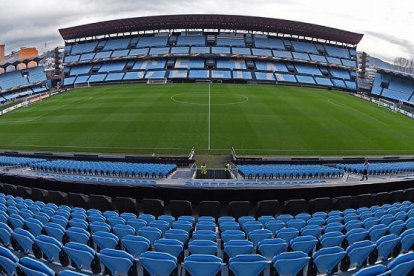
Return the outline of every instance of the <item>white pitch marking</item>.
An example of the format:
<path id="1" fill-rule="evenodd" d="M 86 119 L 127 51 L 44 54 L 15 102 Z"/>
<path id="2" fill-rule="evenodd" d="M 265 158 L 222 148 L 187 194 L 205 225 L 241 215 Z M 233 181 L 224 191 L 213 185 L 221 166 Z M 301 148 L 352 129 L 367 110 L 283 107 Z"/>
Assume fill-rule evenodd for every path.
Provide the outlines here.
<path id="1" fill-rule="evenodd" d="M 191 105 L 204 106 L 208 105 L 208 103 L 197 103 L 179 100 L 176 99 L 177 96 L 181 95 L 192 94 L 192 92 L 188 92 L 190 93 L 179 93 L 172 96 L 170 98 L 173 102 L 178 103 Z M 243 95 L 237 94 L 230 94 L 233 95 L 240 97 L 242 100 L 237 102 L 223 103 L 216 103 L 210 105 L 212 106 L 224 106 L 240 104 L 246 103 L 249 99 L 248 97 Z"/>

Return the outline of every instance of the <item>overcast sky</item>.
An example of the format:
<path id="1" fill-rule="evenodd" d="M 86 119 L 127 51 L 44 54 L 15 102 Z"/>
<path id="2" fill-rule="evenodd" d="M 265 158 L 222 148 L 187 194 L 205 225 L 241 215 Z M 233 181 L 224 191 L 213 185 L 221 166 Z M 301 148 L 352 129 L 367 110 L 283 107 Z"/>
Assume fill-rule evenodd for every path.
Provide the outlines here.
<path id="1" fill-rule="evenodd" d="M 344 1 L 322 0 L 188 0 L 29 0 L 2 0 L 0 14 L 0 43 L 7 43 L 6 52 L 26 46 L 36 46 L 42 51 L 64 44 L 58 33 L 59 28 L 106 20 L 151 15 L 205 13 L 248 15 L 261 16 L 294 20 L 312 23 L 364 33 L 365 35 L 358 49 L 391 61 L 397 56 L 403 56 L 414 60 L 414 0 L 348 0 Z"/>

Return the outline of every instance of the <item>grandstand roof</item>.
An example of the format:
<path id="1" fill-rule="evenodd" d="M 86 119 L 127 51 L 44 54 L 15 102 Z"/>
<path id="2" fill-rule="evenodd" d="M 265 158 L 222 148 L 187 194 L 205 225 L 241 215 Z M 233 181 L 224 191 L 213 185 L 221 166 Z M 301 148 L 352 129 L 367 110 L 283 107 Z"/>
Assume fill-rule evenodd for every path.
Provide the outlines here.
<path id="1" fill-rule="evenodd" d="M 414 74 L 407 72 L 405 72 L 393 70 L 381 68 L 382 69 L 378 69 L 378 72 L 392 75 L 400 77 L 406 77 L 404 78 L 414 79 Z"/>
<path id="2" fill-rule="evenodd" d="M 316 38 L 345 43 L 355 45 L 359 43 L 363 36 L 362 34 L 342 30 L 313 24 L 287 20 L 248 16 L 226 15 L 200 14 L 194 14 L 192 15 L 171 15 L 140 17 L 107 21 L 60 29 L 60 33 L 65 40 L 119 33 L 152 30 L 183 29 L 224 29 L 253 31 L 272 32 Z"/>

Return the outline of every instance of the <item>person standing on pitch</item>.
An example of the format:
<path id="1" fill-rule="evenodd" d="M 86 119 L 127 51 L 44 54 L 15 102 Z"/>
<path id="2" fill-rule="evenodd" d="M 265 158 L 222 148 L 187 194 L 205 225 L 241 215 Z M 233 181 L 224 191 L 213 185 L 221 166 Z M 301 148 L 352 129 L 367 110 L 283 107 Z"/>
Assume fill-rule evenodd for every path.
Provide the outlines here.
<path id="1" fill-rule="evenodd" d="M 365 180 L 363 179 L 368 180 L 368 176 L 369 164 L 368 160 L 365 160 L 364 164 L 363 165 L 363 172 L 361 181 Z"/>

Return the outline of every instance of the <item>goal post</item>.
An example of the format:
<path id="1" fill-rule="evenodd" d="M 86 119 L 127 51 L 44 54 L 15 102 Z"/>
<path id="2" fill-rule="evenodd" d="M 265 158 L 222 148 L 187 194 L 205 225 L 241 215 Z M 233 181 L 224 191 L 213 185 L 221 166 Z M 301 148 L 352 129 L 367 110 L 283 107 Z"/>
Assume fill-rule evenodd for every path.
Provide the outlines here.
<path id="1" fill-rule="evenodd" d="M 82 83 L 76 83 L 74 84 L 74 88 L 80 88 L 91 87 L 90 84 L 89 80 L 88 82 Z"/>
<path id="2" fill-rule="evenodd" d="M 168 82 L 167 78 L 162 78 L 160 79 L 149 79 L 147 80 L 147 84 L 167 84 Z"/>

